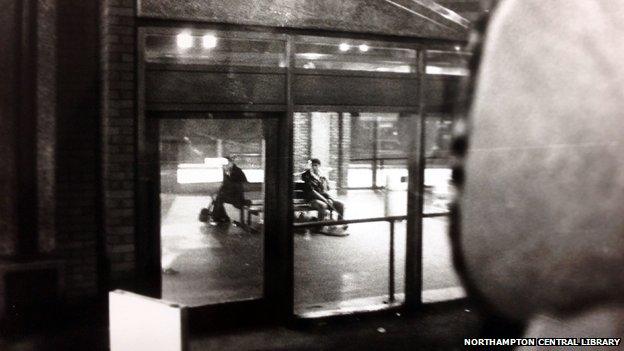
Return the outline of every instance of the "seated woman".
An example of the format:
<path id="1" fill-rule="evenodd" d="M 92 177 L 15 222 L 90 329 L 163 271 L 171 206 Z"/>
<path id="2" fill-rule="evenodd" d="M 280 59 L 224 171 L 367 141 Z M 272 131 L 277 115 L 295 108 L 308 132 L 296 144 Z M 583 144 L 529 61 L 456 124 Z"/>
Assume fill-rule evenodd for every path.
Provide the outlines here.
<path id="1" fill-rule="evenodd" d="M 230 220 L 223 206 L 224 203 L 229 203 L 239 208 L 245 204 L 244 191 L 244 183 L 248 182 L 244 173 L 234 162 L 233 157 L 226 157 L 228 163 L 223 166 L 223 180 L 222 184 L 213 200 L 212 209 L 212 224 L 218 222 L 229 222 Z"/>
<path id="2" fill-rule="evenodd" d="M 318 212 L 318 216 L 319 220 L 324 220 L 328 209 L 335 210 L 338 214 L 338 220 L 343 219 L 344 211 L 344 204 L 341 202 L 332 198 L 327 192 L 330 190 L 328 181 L 326 177 L 320 175 L 320 169 L 321 163 L 319 159 L 315 158 L 310 160 L 310 168 L 303 173 L 302 173 L 301 177 L 305 184 L 304 192 L 304 196 L 307 201 L 309 201 L 311 207 Z"/>

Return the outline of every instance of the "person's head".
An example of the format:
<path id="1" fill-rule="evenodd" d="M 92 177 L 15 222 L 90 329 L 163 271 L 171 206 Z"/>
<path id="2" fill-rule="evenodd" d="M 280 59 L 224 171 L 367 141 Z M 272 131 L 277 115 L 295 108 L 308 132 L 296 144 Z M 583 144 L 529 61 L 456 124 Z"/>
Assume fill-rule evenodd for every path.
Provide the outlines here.
<path id="1" fill-rule="evenodd" d="M 311 169 L 313 173 L 318 174 L 320 170 L 321 162 L 318 158 L 312 158 L 310 161 Z"/>
<path id="2" fill-rule="evenodd" d="M 234 157 L 232 156 L 226 156 L 225 159 L 227 160 L 227 164 L 225 164 L 224 163 L 223 168 L 227 170 L 231 169 L 234 165 Z"/>

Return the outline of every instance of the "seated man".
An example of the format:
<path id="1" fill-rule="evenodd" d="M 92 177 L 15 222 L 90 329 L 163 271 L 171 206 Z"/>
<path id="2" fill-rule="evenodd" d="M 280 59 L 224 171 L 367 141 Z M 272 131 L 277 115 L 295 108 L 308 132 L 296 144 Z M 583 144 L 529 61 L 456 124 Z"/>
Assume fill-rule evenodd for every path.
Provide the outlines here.
<path id="1" fill-rule="evenodd" d="M 229 218 L 223 206 L 224 203 L 230 203 L 236 207 L 240 207 L 245 204 L 244 191 L 243 185 L 248 181 L 244 173 L 234 162 L 233 157 L 226 157 L 228 163 L 223 166 L 223 180 L 222 184 L 213 200 L 212 207 L 212 220 L 211 224 L 218 222 L 229 222 Z"/>
<path id="2" fill-rule="evenodd" d="M 301 177 L 305 184 L 304 195 L 307 201 L 309 201 L 311 207 L 318 212 L 318 216 L 319 220 L 324 220 L 328 209 L 335 210 L 338 214 L 338 220 L 343 219 L 344 211 L 344 206 L 342 202 L 331 198 L 331 196 L 326 192 L 329 191 L 329 184 L 327 178 L 321 175 L 319 171 L 321 164 L 320 160 L 316 158 L 310 159 L 310 168 L 303 173 L 302 173 Z"/>

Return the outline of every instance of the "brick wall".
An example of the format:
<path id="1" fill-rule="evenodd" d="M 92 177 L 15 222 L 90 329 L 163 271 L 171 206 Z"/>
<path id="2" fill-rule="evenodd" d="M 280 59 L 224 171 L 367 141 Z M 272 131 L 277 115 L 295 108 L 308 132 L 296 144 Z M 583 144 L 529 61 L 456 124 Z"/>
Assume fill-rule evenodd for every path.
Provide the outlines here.
<path id="1" fill-rule="evenodd" d="M 349 114 L 345 114 L 342 120 L 342 132 L 343 134 L 342 145 L 339 145 L 339 139 L 340 123 L 339 114 L 332 113 L 330 118 L 329 133 L 330 133 L 329 140 L 329 163 L 327 166 L 332 168 L 329 174 L 330 179 L 337 182 L 337 188 L 343 188 L 347 186 L 348 169 L 350 157 L 351 133 L 351 122 Z M 294 172 L 299 172 L 303 170 L 311 156 L 311 113 L 295 113 L 294 118 Z M 342 162 L 338 161 L 342 156 Z"/>
<path id="2" fill-rule="evenodd" d="M 134 181 L 136 165 L 135 158 L 135 117 L 136 113 L 135 82 L 135 39 L 136 35 L 135 20 L 135 0 L 107 0 L 102 3 L 102 65 L 103 69 L 102 120 L 102 153 L 103 226 L 105 237 L 105 244 L 112 289 L 120 282 L 132 279 L 135 268 L 135 247 L 134 243 L 135 223 L 135 188 Z"/>
<path id="3" fill-rule="evenodd" d="M 310 142 L 311 124 L 310 113 L 295 113 L 293 119 L 294 130 L 293 132 L 294 148 L 293 146 L 294 154 L 294 172 L 299 172 L 303 171 L 307 162 L 311 156 L 310 153 Z"/>
<path id="4" fill-rule="evenodd" d="M 99 228 L 98 206 L 99 196 L 98 182 L 99 174 L 98 155 L 99 145 L 98 141 L 99 125 L 98 96 L 99 92 L 98 69 L 98 2 L 94 0 L 58 0 L 57 45 L 57 114 L 56 197 L 57 253 L 66 261 L 65 274 L 66 291 L 70 298 L 95 294 L 97 290 L 97 244 Z"/>
<path id="5" fill-rule="evenodd" d="M 347 113 L 343 114 L 342 123 L 341 130 L 342 128 L 342 134 L 341 151 L 340 156 L 342 160 L 339 167 L 339 172 L 340 172 L 338 180 L 339 180 L 337 187 L 340 189 L 345 189 L 348 185 L 348 172 L 350 161 L 351 155 L 350 151 L 351 147 L 351 115 Z"/>
<path id="6" fill-rule="evenodd" d="M 340 114 L 333 114 L 330 123 L 330 162 L 329 167 L 333 168 L 330 172 L 330 179 L 336 182 L 338 190 L 346 188 L 348 183 L 348 171 L 350 160 L 351 132 L 351 119 L 350 114 L 346 113 L 340 119 Z M 342 134 L 342 140 L 340 135 L 340 134 Z"/>
<path id="7" fill-rule="evenodd" d="M 330 131 L 329 129 L 330 136 L 329 141 L 330 145 L 329 162 L 329 166 L 331 169 L 329 173 L 329 179 L 333 181 L 338 181 L 339 165 L 339 113 L 332 113 L 330 119 Z"/>

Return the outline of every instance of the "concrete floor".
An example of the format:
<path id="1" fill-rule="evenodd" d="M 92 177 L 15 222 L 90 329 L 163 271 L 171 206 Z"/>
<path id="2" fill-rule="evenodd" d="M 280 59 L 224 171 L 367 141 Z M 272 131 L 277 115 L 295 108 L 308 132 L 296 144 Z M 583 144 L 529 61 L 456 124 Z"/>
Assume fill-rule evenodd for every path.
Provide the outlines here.
<path id="1" fill-rule="evenodd" d="M 198 196 L 162 194 L 163 211 L 161 235 L 163 268 L 173 268 L 178 274 L 163 274 L 163 299 L 194 306 L 259 297 L 262 292 L 262 249 L 263 233 L 249 232 L 232 224 L 215 226 L 206 225 L 196 221 L 199 208 L 207 206 L 207 197 Z M 388 297 L 389 225 L 385 222 L 350 225 L 348 237 L 333 237 L 311 233 L 295 233 L 295 308 L 297 313 L 312 313 L 331 310 L 360 309 L 377 305 L 383 306 Z M 449 245 L 447 235 L 448 221 L 446 217 L 425 219 L 423 234 L 423 296 L 426 302 L 463 297 L 463 291 L 451 266 Z M 362 218 L 405 214 L 406 202 L 405 191 L 385 193 L 366 190 L 357 190 L 340 197 L 347 207 L 346 218 Z M 395 275 L 397 298 L 402 299 L 405 255 L 405 222 L 396 224 L 395 253 Z M 439 211 L 440 208 L 428 207 L 425 211 Z"/>

